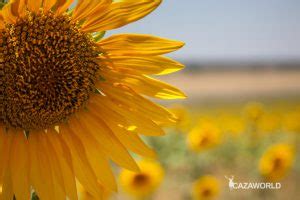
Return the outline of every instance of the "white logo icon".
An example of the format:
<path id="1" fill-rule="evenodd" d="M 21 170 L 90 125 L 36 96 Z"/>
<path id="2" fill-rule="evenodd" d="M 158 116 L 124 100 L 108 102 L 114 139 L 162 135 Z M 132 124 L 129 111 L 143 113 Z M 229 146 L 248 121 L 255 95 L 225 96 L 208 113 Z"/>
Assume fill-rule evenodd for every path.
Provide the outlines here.
<path id="1" fill-rule="evenodd" d="M 240 189 L 244 190 L 253 189 L 280 189 L 281 187 L 281 183 L 277 182 L 278 183 L 268 182 L 234 182 L 234 177 L 232 174 L 231 177 L 227 177 L 225 174 L 225 178 L 229 181 L 228 184 L 230 191 L 233 190 Z"/>
<path id="2" fill-rule="evenodd" d="M 226 176 L 224 177 L 228 180 L 229 180 L 228 185 L 230 189 L 230 190 L 234 189 L 234 180 L 233 182 L 234 177 L 232 174 L 230 178 L 229 178 Z"/>

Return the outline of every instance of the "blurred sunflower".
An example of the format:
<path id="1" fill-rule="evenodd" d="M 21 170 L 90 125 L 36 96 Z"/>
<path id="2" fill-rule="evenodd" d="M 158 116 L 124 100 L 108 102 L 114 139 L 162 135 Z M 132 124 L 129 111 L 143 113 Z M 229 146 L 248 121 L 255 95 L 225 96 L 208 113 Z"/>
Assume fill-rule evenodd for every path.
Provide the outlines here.
<path id="1" fill-rule="evenodd" d="M 192 192 L 192 196 L 194 200 L 212 200 L 217 198 L 220 192 L 220 185 L 218 179 L 213 176 L 207 175 L 206 176 L 200 177 L 193 185 Z"/>
<path id="2" fill-rule="evenodd" d="M 229 114 L 224 114 L 219 117 L 218 120 L 222 130 L 223 130 L 223 132 L 231 134 L 234 136 L 237 136 L 243 133 L 246 129 L 246 125 L 245 120 L 241 117 L 240 116 L 228 113 Z"/>
<path id="3" fill-rule="evenodd" d="M 260 119 L 257 124 L 257 127 L 260 132 L 265 133 L 273 133 L 280 129 L 281 122 L 281 118 L 279 113 L 265 113 Z"/>
<path id="4" fill-rule="evenodd" d="M 126 192 L 138 198 L 143 198 L 148 196 L 152 194 L 160 185 L 162 181 L 164 176 L 164 172 L 162 167 L 156 162 L 154 162 L 146 160 L 143 160 L 137 163 L 140 168 L 140 172 L 134 172 L 124 169 L 121 171 L 119 179 L 120 179 L 120 183 L 125 192 Z"/>
<path id="5" fill-rule="evenodd" d="M 249 102 L 249 104 L 248 102 L 244 108 L 244 112 L 246 119 L 247 119 L 251 122 L 255 122 L 260 119 L 262 115 L 263 115 L 265 111 L 264 110 L 264 105 L 262 103 L 256 102 Z"/>
<path id="6" fill-rule="evenodd" d="M 0 85 L 1 96 L 0 103 L 0 182 L 3 186 L 1 199 L 10 200 L 15 196 L 17 200 L 28 199 L 33 189 L 42 200 L 65 199 L 78 199 L 75 180 L 79 181 L 88 193 L 97 199 L 102 199 L 104 189 L 116 190 L 116 184 L 109 163 L 109 159 L 128 169 L 137 171 L 138 167 L 128 151 L 129 150 L 144 156 L 153 156 L 154 152 L 143 143 L 137 133 L 148 135 L 162 135 L 163 131 L 158 124 L 173 123 L 177 120 L 170 112 L 148 100 L 144 96 L 166 99 L 186 98 L 184 94 L 177 89 L 150 77 L 150 75 L 163 75 L 182 69 L 184 65 L 160 55 L 180 49 L 184 43 L 148 35 L 130 34 L 121 34 L 102 39 L 105 31 L 117 28 L 140 19 L 150 13 L 160 4 L 161 0 L 98 0 L 78 0 L 75 8 L 68 9 L 74 0 L 11 0 L 3 7 L 0 13 L 1 52 Z"/>
<path id="7" fill-rule="evenodd" d="M 296 133 L 300 133 L 300 112 L 299 110 L 297 111 L 293 111 L 289 112 L 284 115 L 282 125 L 283 123 L 283 129 L 286 131 Z"/>
<path id="8" fill-rule="evenodd" d="M 294 147 L 288 144 L 277 144 L 272 146 L 268 149 L 267 150 L 261 158 L 259 164 L 259 168 L 261 175 L 270 180 L 273 181 L 279 180 L 283 178 L 291 168 L 294 161 L 295 156 Z"/>
<path id="9" fill-rule="evenodd" d="M 202 123 L 200 122 L 198 126 L 197 126 L 188 134 L 187 138 L 187 142 L 188 146 L 192 151 L 199 152 L 204 150 L 209 149 L 217 145 L 221 142 L 221 130 L 214 124 L 210 122 L 206 122 Z"/>

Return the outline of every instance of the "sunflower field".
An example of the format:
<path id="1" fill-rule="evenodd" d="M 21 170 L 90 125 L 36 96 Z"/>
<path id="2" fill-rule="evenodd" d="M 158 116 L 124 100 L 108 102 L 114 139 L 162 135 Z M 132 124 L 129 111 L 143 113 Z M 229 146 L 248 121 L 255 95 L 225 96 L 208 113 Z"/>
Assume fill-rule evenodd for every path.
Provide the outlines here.
<path id="1" fill-rule="evenodd" d="M 142 172 L 124 175 L 129 172 L 121 172 L 119 180 L 122 194 L 114 198 L 119 199 L 193 199 L 197 200 L 228 199 L 281 199 L 285 198 L 292 199 L 298 194 L 297 185 L 300 178 L 299 148 L 300 134 L 300 106 L 298 99 L 286 100 L 264 99 L 260 101 L 248 101 L 232 102 L 226 101 L 204 102 L 200 105 L 190 104 L 173 104 L 168 107 L 180 119 L 176 127 L 167 129 L 167 135 L 157 138 L 146 139 L 149 145 L 157 151 L 157 160 L 141 160 Z M 236 182 L 279 182 L 283 185 L 279 191 L 273 190 L 243 190 L 230 191 L 228 185 L 229 177 L 234 177 Z"/>

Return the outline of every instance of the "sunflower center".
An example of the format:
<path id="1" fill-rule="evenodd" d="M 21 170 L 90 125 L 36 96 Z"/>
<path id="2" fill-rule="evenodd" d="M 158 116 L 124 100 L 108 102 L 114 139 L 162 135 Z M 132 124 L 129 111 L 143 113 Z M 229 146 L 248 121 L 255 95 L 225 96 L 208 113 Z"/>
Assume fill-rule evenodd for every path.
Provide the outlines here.
<path id="1" fill-rule="evenodd" d="M 273 162 L 273 169 L 274 171 L 279 170 L 282 168 L 283 164 L 283 162 L 281 158 L 275 158 Z"/>
<path id="2" fill-rule="evenodd" d="M 204 197 L 208 197 L 212 196 L 212 191 L 208 188 L 206 188 L 202 190 L 202 196 Z"/>
<path id="3" fill-rule="evenodd" d="M 7 127 L 20 128 L 27 130 L 48 128 L 64 120 L 80 108 L 87 100 L 94 87 L 94 83 L 99 66 L 95 62 L 98 53 L 90 36 L 79 31 L 75 23 L 71 22 L 70 18 L 66 15 L 55 16 L 52 12 L 44 13 L 42 11 L 38 14 L 28 13 L 14 24 L 7 24 L 6 28 L 1 31 L 0 46 L 1 44 L 0 75 L 0 90 L 1 94 L 0 99 L 0 123 L 4 123 Z"/>
<path id="4" fill-rule="evenodd" d="M 145 185 L 150 181 L 148 176 L 145 174 L 137 174 L 134 178 L 133 183 L 135 184 L 133 185 L 139 186 L 143 186 Z"/>
<path id="5" fill-rule="evenodd" d="M 209 145 L 210 140 L 209 140 L 208 136 L 203 136 L 199 142 L 199 145 L 200 147 Z"/>

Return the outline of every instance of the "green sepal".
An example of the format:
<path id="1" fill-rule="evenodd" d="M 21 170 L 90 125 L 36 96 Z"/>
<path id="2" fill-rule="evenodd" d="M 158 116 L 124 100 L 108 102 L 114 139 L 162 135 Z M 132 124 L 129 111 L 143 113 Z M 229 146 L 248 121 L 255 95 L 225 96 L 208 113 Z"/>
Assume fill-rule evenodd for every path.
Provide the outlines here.
<path id="1" fill-rule="evenodd" d="M 101 31 L 103 32 L 98 32 L 93 35 L 93 38 L 95 41 L 96 42 L 100 41 L 105 35 L 106 33 L 106 31 Z"/>
<path id="2" fill-rule="evenodd" d="M 6 3 L 2 2 L 0 2 L 0 9 L 1 11 L 3 7 L 4 7 Z"/>
<path id="3" fill-rule="evenodd" d="M 66 11 L 68 15 L 72 15 L 75 9 L 73 8 L 68 8 L 70 9 L 66 9 L 68 10 Z"/>
<path id="4" fill-rule="evenodd" d="M 35 192 L 32 194 L 32 196 L 31 200 L 40 200 L 38 196 L 37 196 Z"/>
<path id="5" fill-rule="evenodd" d="M 94 94 L 102 94 L 100 90 L 96 88 L 95 88 L 94 92 L 96 93 Z"/>

